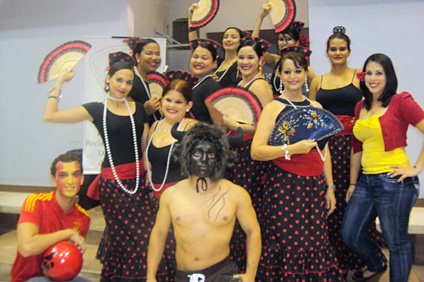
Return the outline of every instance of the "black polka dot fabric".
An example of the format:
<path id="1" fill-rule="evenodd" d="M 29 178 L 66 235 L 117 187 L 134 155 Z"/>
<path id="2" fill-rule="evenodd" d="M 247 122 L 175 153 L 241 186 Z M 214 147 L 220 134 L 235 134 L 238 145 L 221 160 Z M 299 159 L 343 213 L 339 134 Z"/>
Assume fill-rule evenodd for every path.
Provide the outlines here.
<path id="1" fill-rule="evenodd" d="M 114 53 L 110 53 L 109 56 L 109 66 L 112 66 L 114 63 L 127 61 L 134 65 L 134 59 L 129 55 L 123 52 L 116 52 Z"/>

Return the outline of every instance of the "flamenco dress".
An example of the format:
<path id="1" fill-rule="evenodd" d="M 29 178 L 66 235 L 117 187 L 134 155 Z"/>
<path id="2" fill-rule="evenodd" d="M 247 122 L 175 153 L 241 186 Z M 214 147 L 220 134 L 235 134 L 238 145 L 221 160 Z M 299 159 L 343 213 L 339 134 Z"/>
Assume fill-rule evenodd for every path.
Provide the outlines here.
<path id="1" fill-rule="evenodd" d="M 328 222 L 330 241 L 335 250 L 341 269 L 352 269 L 356 270 L 361 268 L 365 265 L 360 258 L 343 243 L 341 235 L 342 220 L 347 206 L 345 199 L 350 180 L 350 154 L 352 147 L 352 130 L 354 123 L 354 109 L 356 105 L 362 98 L 361 91 L 353 85 L 353 80 L 357 72 L 355 72 L 350 84 L 344 87 L 333 89 L 324 89 L 320 88 L 316 96 L 316 100 L 327 110 L 334 114 L 344 126 L 345 130 L 329 138 L 328 143 L 332 158 L 332 166 L 333 180 L 336 187 L 335 194 L 337 202 L 336 209 L 328 218 Z M 377 231 L 374 223 L 370 228 L 367 234 L 379 247 L 379 253 L 382 258 L 386 260 L 380 248 L 384 243 L 384 239 L 381 234 Z M 322 75 L 320 85 L 322 84 Z"/>
<path id="2" fill-rule="evenodd" d="M 210 75 L 207 75 L 198 81 L 198 82 L 193 88 L 193 106 L 191 112 L 198 121 L 205 122 L 211 124 L 213 123 L 212 119 L 207 108 L 205 104 L 205 99 L 209 97 L 212 93 L 222 88 Z"/>
<path id="3" fill-rule="evenodd" d="M 108 158 L 106 156 L 103 161 L 99 181 L 93 183 L 98 185 L 98 193 L 106 224 L 105 230 L 98 251 L 97 256 L 103 265 L 101 275 L 101 281 L 118 281 L 123 282 L 144 281 L 147 277 L 147 249 L 150 233 L 154 224 L 154 215 L 149 198 L 149 193 L 144 180 L 144 172 L 140 171 L 140 182 L 137 192 L 133 194 L 125 193 L 114 178 Z M 107 110 L 106 125 L 111 152 L 117 174 L 123 184 L 128 190 L 133 191 L 136 184 L 136 170 L 134 144 L 132 133 L 132 127 L 129 116 L 119 116 Z M 82 105 L 93 118 L 93 122 L 104 142 L 103 119 L 104 104 L 96 102 Z M 135 124 L 137 144 L 141 144 L 142 135 L 147 118 L 143 107 L 140 103 L 136 103 L 136 109 L 133 115 Z M 158 271 L 158 281 L 170 281 L 169 270 L 162 259 Z M 138 151 L 141 161 L 141 147 Z M 144 167 L 140 161 L 140 170 Z"/>
<path id="4" fill-rule="evenodd" d="M 312 149 L 307 155 L 292 155 L 290 161 L 283 158 L 276 159 L 271 162 L 266 177 L 262 205 L 263 209 L 262 230 L 263 249 L 256 281 L 265 282 L 283 281 L 294 282 L 319 282 L 344 281 L 336 259 L 334 251 L 329 241 L 326 217 L 327 213 L 325 196 L 327 188 L 323 174 L 323 162 L 317 149 Z M 276 100 L 286 105 L 275 121 L 281 116 L 294 108 L 285 100 L 279 98 Z M 293 102 L 296 107 L 310 107 L 310 102 L 306 100 L 301 102 Z"/>

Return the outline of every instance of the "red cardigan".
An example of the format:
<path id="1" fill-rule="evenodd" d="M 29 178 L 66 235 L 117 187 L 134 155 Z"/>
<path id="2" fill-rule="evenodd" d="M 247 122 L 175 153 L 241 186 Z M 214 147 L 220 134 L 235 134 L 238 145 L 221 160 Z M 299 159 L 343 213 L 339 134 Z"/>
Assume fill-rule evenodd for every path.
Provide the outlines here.
<path id="1" fill-rule="evenodd" d="M 409 124 L 416 126 L 420 121 L 424 119 L 424 112 L 408 92 L 401 92 L 403 93 L 393 95 L 387 110 L 379 119 L 382 130 L 383 138 L 385 147 L 385 151 L 391 151 L 398 148 L 407 146 L 407 130 Z M 362 143 L 354 137 L 353 142 L 354 153 L 361 152 L 362 150 Z M 363 107 L 364 99 L 363 101 L 358 102 L 355 108 L 355 120 L 359 120 L 359 113 Z"/>

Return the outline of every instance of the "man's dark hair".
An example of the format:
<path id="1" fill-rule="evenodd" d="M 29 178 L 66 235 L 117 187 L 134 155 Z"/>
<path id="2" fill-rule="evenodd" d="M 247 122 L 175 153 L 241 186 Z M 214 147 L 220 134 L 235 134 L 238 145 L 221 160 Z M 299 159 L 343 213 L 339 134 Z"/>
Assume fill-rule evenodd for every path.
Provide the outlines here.
<path id="1" fill-rule="evenodd" d="M 51 165 L 50 172 L 52 176 L 55 176 L 56 174 L 57 163 L 60 162 L 67 163 L 76 161 L 80 166 L 82 174 L 82 165 L 81 158 L 76 154 L 72 152 L 67 152 L 65 153 L 60 155 L 54 159 Z"/>

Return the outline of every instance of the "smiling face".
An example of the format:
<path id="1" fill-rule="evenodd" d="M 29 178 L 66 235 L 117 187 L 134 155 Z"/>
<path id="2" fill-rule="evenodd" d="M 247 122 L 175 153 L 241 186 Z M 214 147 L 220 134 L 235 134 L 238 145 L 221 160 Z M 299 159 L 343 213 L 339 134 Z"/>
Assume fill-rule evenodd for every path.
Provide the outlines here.
<path id="1" fill-rule="evenodd" d="M 332 64 L 336 65 L 345 64 L 347 63 L 347 59 L 350 55 L 350 53 L 347 42 L 345 40 L 337 38 L 335 38 L 329 41 L 329 47 L 327 51 L 327 55 L 329 58 Z"/>
<path id="2" fill-rule="evenodd" d="M 136 55 L 137 64 L 139 72 L 143 74 L 147 74 L 149 72 L 156 71 L 160 64 L 161 63 L 160 48 L 158 44 L 153 42 L 148 44 L 144 46 L 140 53 Z"/>
<path id="3" fill-rule="evenodd" d="M 115 72 L 112 76 L 108 75 L 107 75 L 106 80 L 107 84 L 108 82 L 110 86 L 110 95 L 113 97 L 120 99 L 127 97 L 133 86 L 134 74 L 133 70 L 126 69 L 122 69 L 120 70 Z"/>
<path id="4" fill-rule="evenodd" d="M 259 70 L 259 66 L 262 62 L 255 51 L 251 46 L 246 46 L 241 48 L 238 52 L 238 61 L 237 59 L 238 68 L 244 80 L 245 79 L 250 79 L 257 74 L 258 74 Z"/>
<path id="5" fill-rule="evenodd" d="M 223 38 L 222 43 L 224 50 L 229 51 L 236 51 L 240 44 L 240 35 L 238 31 L 234 29 L 228 29 L 224 34 Z"/>
<path id="6" fill-rule="evenodd" d="M 296 94 L 302 93 L 302 87 L 307 77 L 307 73 L 303 67 L 297 66 L 294 61 L 290 59 L 286 59 L 283 63 L 282 68 L 280 75 L 282 83 L 283 83 L 285 92 Z"/>
<path id="7" fill-rule="evenodd" d="M 56 190 L 60 197 L 67 198 L 72 198 L 78 194 L 80 187 L 83 182 L 83 177 L 81 168 L 79 163 L 75 161 L 71 162 L 61 162 L 59 161 L 56 166 L 56 172 L 55 176 L 51 176 L 52 183 L 56 186 Z"/>
<path id="8" fill-rule="evenodd" d="M 217 153 L 215 145 L 208 141 L 199 141 L 193 148 L 190 157 L 190 169 L 193 175 L 200 177 L 207 178 L 211 177 L 215 168 L 217 164 Z"/>
<path id="9" fill-rule="evenodd" d="M 368 89 L 373 96 L 377 98 L 382 94 L 386 86 L 386 75 L 383 67 L 380 63 L 371 61 L 367 64 L 365 72 L 365 84 Z"/>
<path id="10" fill-rule="evenodd" d="M 202 47 L 197 47 L 193 52 L 193 53 L 190 60 L 190 67 L 191 71 L 196 77 L 201 78 L 207 75 L 211 74 L 212 71 L 216 64 L 213 59 L 212 56 L 211 52 L 207 49 Z"/>
<path id="11" fill-rule="evenodd" d="M 278 49 L 281 50 L 284 48 L 289 47 L 297 46 L 299 45 L 299 41 L 296 41 L 291 34 L 287 33 L 280 33 L 279 35 L 278 33 L 277 46 L 278 44 Z"/>
<path id="12" fill-rule="evenodd" d="M 179 121 L 185 116 L 186 112 L 190 110 L 192 106 L 193 102 L 188 102 L 184 97 L 182 93 L 176 90 L 169 90 L 162 98 L 161 102 L 161 106 L 162 112 L 166 119 L 175 120 Z"/>

